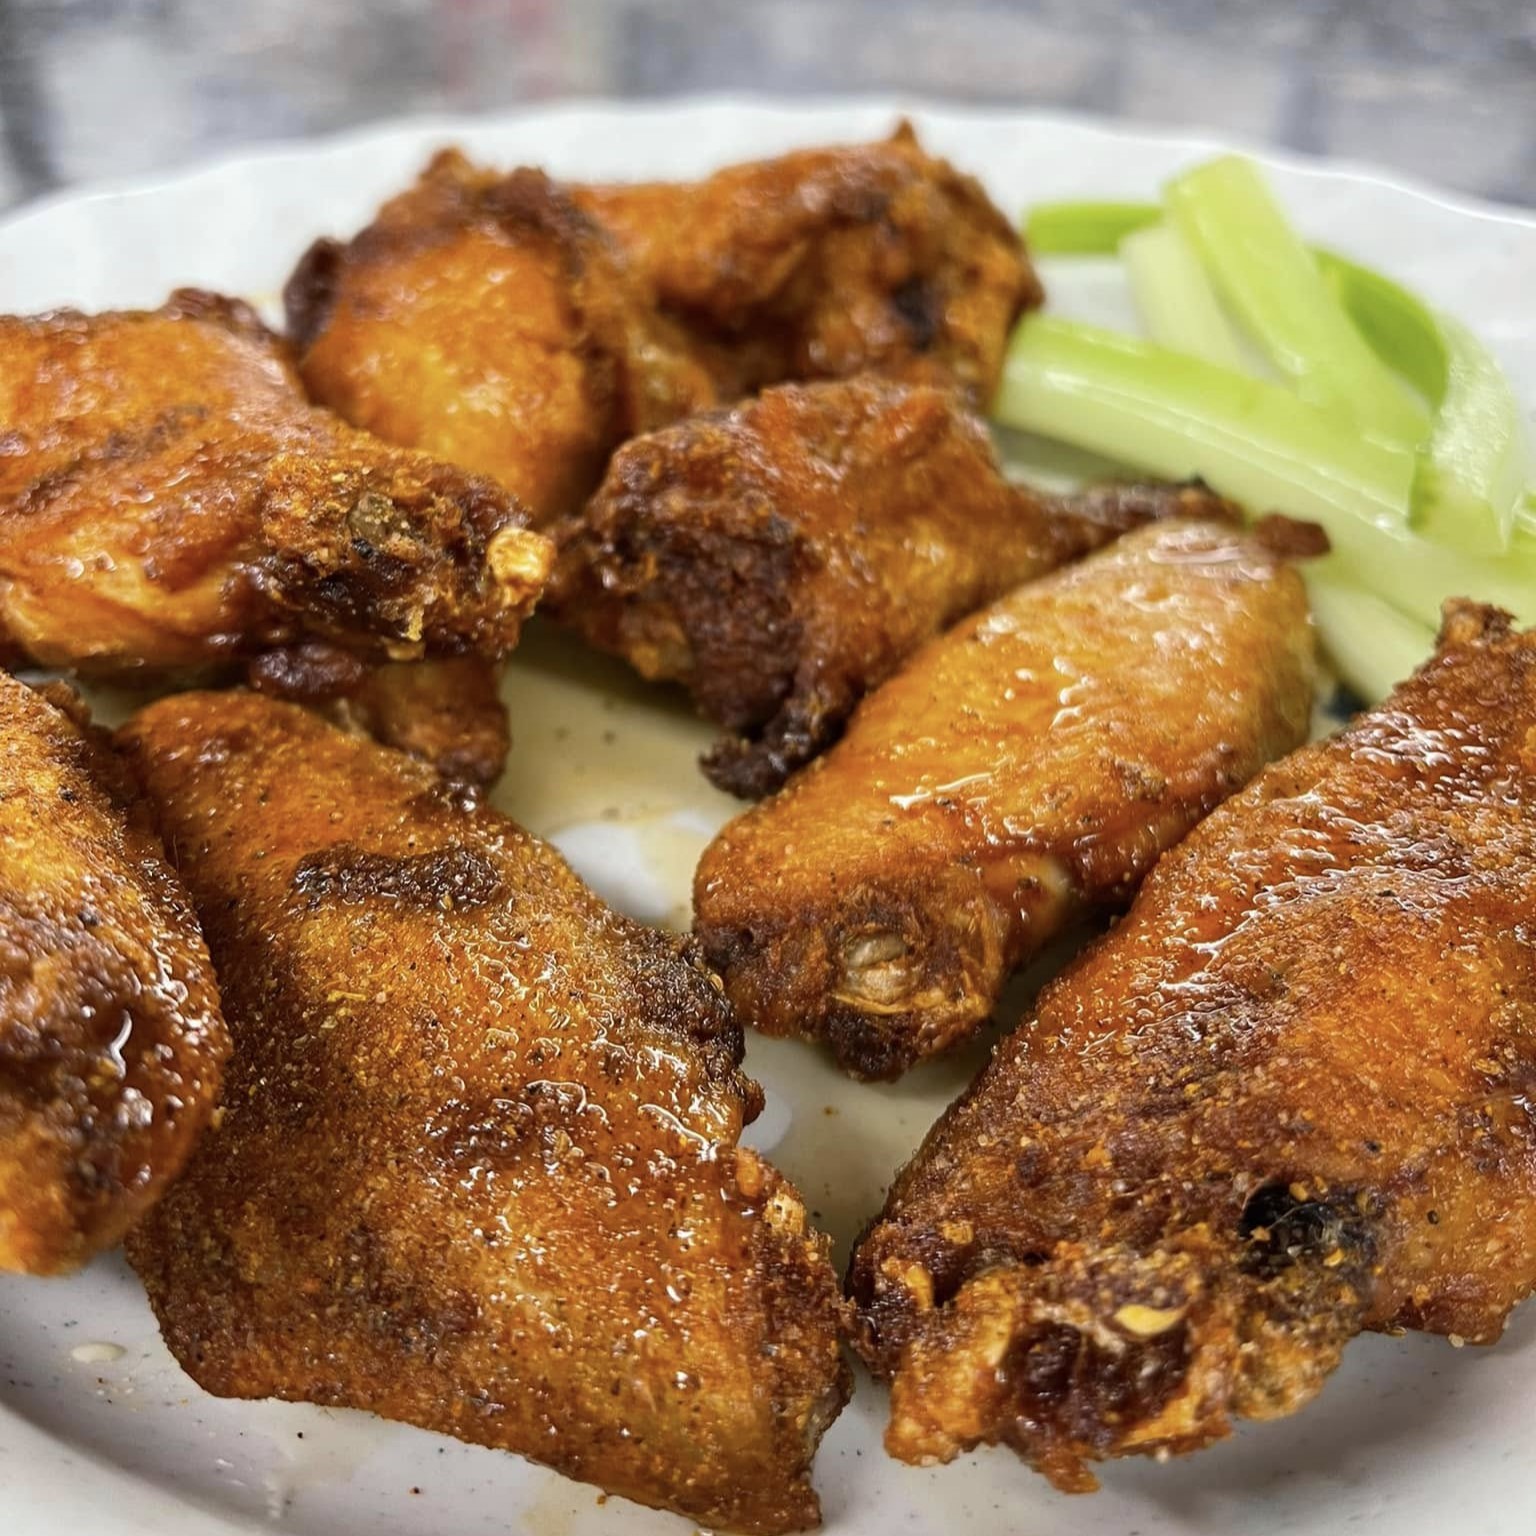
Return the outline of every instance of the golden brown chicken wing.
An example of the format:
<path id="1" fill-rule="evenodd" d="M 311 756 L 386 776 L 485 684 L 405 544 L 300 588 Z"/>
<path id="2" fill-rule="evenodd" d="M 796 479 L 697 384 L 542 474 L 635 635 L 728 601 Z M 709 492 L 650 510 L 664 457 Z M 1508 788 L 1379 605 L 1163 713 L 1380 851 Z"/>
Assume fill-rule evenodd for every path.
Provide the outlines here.
<path id="1" fill-rule="evenodd" d="M 239 693 L 172 696 L 135 716 L 121 738 L 142 775 L 207 929 L 236 1043 L 226 1111 L 171 1196 L 135 1235 L 130 1251 L 176 1358 L 211 1392 L 359 1407 L 529 1456 L 602 1487 L 724 1528 L 775 1533 L 814 1524 L 818 1505 L 807 1476 L 818 1439 L 846 1395 L 836 1280 L 797 1195 L 770 1165 L 735 1144 L 760 1095 L 738 1071 L 741 1037 L 712 979 L 683 944 L 608 911 L 549 848 L 500 815 L 459 799 L 426 769 L 294 706 Z"/>
<path id="2" fill-rule="evenodd" d="M 988 1015 L 1007 976 L 1075 917 L 1123 906 L 1160 853 L 1264 764 L 1305 739 L 1313 690 L 1313 644 L 1300 577 L 1259 542 L 1224 523 L 1190 520 L 1143 527 L 1078 565 L 1026 586 L 934 641 L 858 709 L 842 742 L 778 793 L 726 827 L 706 851 L 695 876 L 695 929 L 744 1021 L 768 1032 L 824 1039 L 848 1071 L 885 1078 L 969 1036 Z"/>
<path id="3" fill-rule="evenodd" d="M 1056 982 L 902 1174 L 851 1266 L 867 1359 L 894 1382 L 888 1448 L 903 1460 L 943 1460 L 976 1443 L 1007 1442 L 1063 1488 L 1092 1488 L 1087 1462 L 1120 1454 L 1191 1450 L 1228 1433 L 1233 1418 L 1275 1418 L 1312 1398 L 1358 1329 L 1412 1327 L 1490 1342 L 1536 1280 L 1536 961 L 1528 931 L 1536 888 L 1536 633 L 1513 634 L 1503 614 L 1450 604 L 1438 655 L 1376 710 L 1271 768 L 1160 862 L 1127 918 Z"/>
<path id="4" fill-rule="evenodd" d="M 306 637 L 382 658 L 472 652 L 496 657 L 511 648 L 548 571 L 549 549 L 511 498 L 491 483 L 417 454 L 387 447 L 307 404 L 285 347 L 242 303 L 184 290 L 157 311 L 84 315 L 70 310 L 0 323 L 0 650 L 101 674 L 205 668 Z"/>
<path id="5" fill-rule="evenodd" d="M 715 401 L 713 384 L 653 308 L 652 294 L 601 229 L 540 171 L 520 170 L 505 175 L 476 168 L 455 150 L 435 157 L 416 184 L 384 206 L 375 221 L 346 245 L 322 239 L 305 255 L 286 288 L 289 328 L 300 350 L 303 376 L 314 398 L 392 442 L 422 448 L 497 479 L 524 503 L 539 523 L 578 506 L 599 480 L 609 452 L 623 439 Z"/>
<path id="6" fill-rule="evenodd" d="M 976 181 L 924 152 L 905 122 L 889 139 L 868 144 L 809 150 L 730 167 L 694 183 L 578 187 L 575 199 L 609 229 L 655 290 L 665 313 L 679 321 L 711 363 L 727 398 L 787 380 L 844 377 L 865 373 L 961 388 L 981 408 L 995 389 L 1008 331 L 1023 308 L 1038 305 L 1043 293 L 1013 227 Z"/>
<path id="7" fill-rule="evenodd" d="M 1054 499 L 1007 483 L 997 465 L 985 427 L 951 392 L 865 380 L 778 387 L 729 413 L 699 416 L 624 445 L 587 510 L 554 529 L 561 550 L 547 606 L 590 642 L 624 657 L 646 678 L 680 680 L 706 716 L 730 732 L 704 761 L 715 784 L 745 797 L 766 794 L 834 739 L 862 695 L 889 675 L 917 646 L 975 607 L 1157 515 L 1217 511 L 1225 505 L 1199 487 L 1120 486 Z"/>
<path id="8" fill-rule="evenodd" d="M 228 1045 L 211 964 L 189 902 L 166 864 L 154 834 L 127 813 L 129 787 L 119 765 L 91 735 L 79 702 L 58 684 L 49 690 L 52 702 L 0 672 L 0 1270 L 50 1274 L 74 1268 L 118 1240 L 175 1178 L 214 1107 Z"/>

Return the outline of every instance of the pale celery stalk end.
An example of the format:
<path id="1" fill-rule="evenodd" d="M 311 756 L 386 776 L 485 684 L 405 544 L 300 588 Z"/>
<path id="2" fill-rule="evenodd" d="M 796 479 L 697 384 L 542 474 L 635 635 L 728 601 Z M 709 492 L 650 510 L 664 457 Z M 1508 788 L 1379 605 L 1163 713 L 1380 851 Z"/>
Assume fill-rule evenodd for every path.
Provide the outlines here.
<path id="1" fill-rule="evenodd" d="M 1120 250 L 1137 308 L 1150 337 L 1158 344 L 1237 372 L 1248 371 L 1238 338 L 1194 251 L 1176 228 L 1164 222 L 1140 229 L 1122 240 Z"/>
<path id="2" fill-rule="evenodd" d="M 1429 658 L 1434 649 L 1436 632 L 1427 625 L 1403 615 L 1376 594 L 1360 586 L 1304 571 L 1311 609 L 1323 649 L 1339 678 L 1367 704 L 1376 704 Z"/>
<path id="3" fill-rule="evenodd" d="M 1427 538 L 1474 553 L 1495 554 L 1508 550 L 1529 467 L 1518 401 L 1494 358 L 1469 329 L 1447 314 L 1437 317 L 1447 356 L 1446 388 L 1428 448 L 1424 452 L 1415 489 L 1412 525 Z"/>

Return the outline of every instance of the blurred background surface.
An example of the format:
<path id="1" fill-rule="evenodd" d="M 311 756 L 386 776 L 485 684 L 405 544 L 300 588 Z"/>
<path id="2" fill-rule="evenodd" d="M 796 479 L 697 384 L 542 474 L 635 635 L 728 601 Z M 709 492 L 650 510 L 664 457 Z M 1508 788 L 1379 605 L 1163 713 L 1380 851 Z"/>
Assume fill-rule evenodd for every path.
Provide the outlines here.
<path id="1" fill-rule="evenodd" d="M 411 112 L 503 109 L 572 94 L 638 97 L 729 90 L 798 94 L 904 92 L 963 102 L 1072 109 L 1161 126 L 1200 126 L 1304 150 L 1362 158 L 1475 193 L 1536 205 L 1536 4 L 1531 0 L 749 0 L 25 0 L 0 0 L 0 207 L 66 183 L 171 167 L 245 142 L 310 135 Z"/>

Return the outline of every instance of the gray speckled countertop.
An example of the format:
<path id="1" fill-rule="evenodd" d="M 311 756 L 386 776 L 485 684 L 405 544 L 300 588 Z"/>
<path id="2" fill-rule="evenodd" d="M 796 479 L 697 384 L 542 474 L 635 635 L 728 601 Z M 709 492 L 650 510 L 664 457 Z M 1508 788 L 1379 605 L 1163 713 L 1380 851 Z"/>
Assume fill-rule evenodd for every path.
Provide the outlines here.
<path id="1" fill-rule="evenodd" d="M 1459 189 L 1536 205 L 1536 5 L 1530 0 L 749 0 L 107 0 L 0 0 L 0 207 L 60 184 L 167 167 L 260 139 L 318 133 L 397 114 L 434 110 L 493 110 L 572 94 L 641 97 L 718 90 L 813 93 L 902 90 L 956 101 L 1074 108 L 1156 125 L 1199 126 L 1316 152 L 1343 154 L 1418 174 Z"/>

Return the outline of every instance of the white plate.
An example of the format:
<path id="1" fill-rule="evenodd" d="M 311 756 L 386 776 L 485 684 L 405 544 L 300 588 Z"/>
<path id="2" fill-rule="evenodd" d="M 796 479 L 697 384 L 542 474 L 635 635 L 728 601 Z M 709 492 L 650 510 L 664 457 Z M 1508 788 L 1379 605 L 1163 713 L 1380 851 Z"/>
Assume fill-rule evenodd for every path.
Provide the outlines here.
<path id="1" fill-rule="evenodd" d="M 613 1500 L 511 1457 L 358 1415 L 208 1398 L 170 1361 L 132 1274 L 112 1255 L 70 1281 L 0 1280 L 0 1532 L 22 1536 L 74 1529 L 101 1536 L 271 1529 L 326 1536 L 522 1531 L 532 1536 L 680 1536 L 687 1523 Z M 885 1396 L 867 1378 L 823 1445 L 818 1470 L 830 1530 L 846 1536 L 1021 1536 L 1334 1533 L 1350 1527 L 1424 1536 L 1450 1529 L 1529 1536 L 1536 1497 L 1530 1430 L 1536 1403 L 1536 1307 L 1491 1351 L 1453 1351 L 1443 1340 L 1363 1338 L 1318 1402 L 1287 1422 L 1245 1428 L 1225 1445 L 1173 1464 L 1116 1463 L 1095 1498 L 1058 1496 L 1005 1451 L 970 1456 L 942 1470 L 904 1469 L 879 1451 Z M 272 302 L 295 258 L 316 234 L 353 231 L 444 142 L 500 164 L 535 163 L 576 178 L 695 175 L 728 160 L 886 132 L 895 104 L 784 106 L 715 101 L 650 107 L 572 106 L 496 120 L 416 122 L 311 145 L 270 150 L 156 183 L 46 200 L 0 227 L 0 307 L 156 305 L 172 285 L 192 282 Z M 691 761 L 710 736 L 673 697 L 637 687 L 623 670 L 536 633 L 515 660 L 509 687 L 517 742 L 500 803 L 560 846 L 609 899 L 646 920 L 686 923 L 689 875 L 700 848 L 734 806 L 700 779 Z M 1389 270 L 1461 316 L 1494 345 L 1527 400 L 1536 400 L 1536 221 L 1516 212 L 1449 200 L 1352 169 L 1272 158 L 1277 186 L 1308 235 Z M 857 1228 L 879 1206 L 885 1182 L 976 1061 L 929 1068 L 892 1087 L 853 1086 L 794 1043 L 752 1041 L 747 1064 L 767 1084 L 770 1106 L 749 1139 L 773 1153 L 838 1240 L 840 1263 Z M 983 178 L 1004 208 L 1061 196 L 1151 196 L 1166 174 L 1220 146 L 1034 115 L 915 110 L 924 140 Z M 1048 270 L 1058 305 L 1113 319 L 1117 296 L 1085 273 L 1075 282 Z"/>

